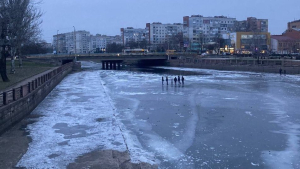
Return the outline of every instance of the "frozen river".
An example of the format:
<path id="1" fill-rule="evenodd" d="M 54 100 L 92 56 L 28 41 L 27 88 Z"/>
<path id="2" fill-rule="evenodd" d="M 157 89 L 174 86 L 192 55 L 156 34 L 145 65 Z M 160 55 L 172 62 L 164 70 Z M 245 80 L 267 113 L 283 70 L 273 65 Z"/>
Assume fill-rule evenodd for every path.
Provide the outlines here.
<path id="1" fill-rule="evenodd" d="M 183 68 L 159 67 L 128 71 L 124 70 L 100 70 L 100 64 L 83 62 L 83 71 L 71 74 L 64 79 L 32 113 L 39 116 L 36 122 L 28 126 L 32 141 L 27 152 L 19 162 L 18 166 L 37 168 L 63 168 L 73 161 L 82 154 L 101 149 L 110 149 L 122 151 L 129 150 L 133 162 L 144 162 L 159 164 L 160 168 L 261 168 L 300 168 L 300 77 L 291 75 L 283 76 L 276 74 L 265 74 L 245 72 L 233 72 Z M 161 85 L 161 76 L 172 78 L 182 74 L 185 78 L 185 85 Z"/>

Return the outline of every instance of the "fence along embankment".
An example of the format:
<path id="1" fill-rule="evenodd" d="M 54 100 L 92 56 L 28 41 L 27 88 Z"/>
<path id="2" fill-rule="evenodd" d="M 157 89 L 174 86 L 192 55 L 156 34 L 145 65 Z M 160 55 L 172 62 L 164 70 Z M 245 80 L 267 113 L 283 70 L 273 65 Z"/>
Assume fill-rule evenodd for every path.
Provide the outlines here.
<path id="1" fill-rule="evenodd" d="M 65 76 L 72 71 L 73 66 L 73 62 L 70 62 L 55 69 L 34 79 L 26 85 L 22 85 L 16 88 L 2 92 L 0 95 L 0 135 L 6 130 L 21 120 L 27 115 L 31 113 L 34 109 L 52 90 L 56 85 L 60 83 Z"/>

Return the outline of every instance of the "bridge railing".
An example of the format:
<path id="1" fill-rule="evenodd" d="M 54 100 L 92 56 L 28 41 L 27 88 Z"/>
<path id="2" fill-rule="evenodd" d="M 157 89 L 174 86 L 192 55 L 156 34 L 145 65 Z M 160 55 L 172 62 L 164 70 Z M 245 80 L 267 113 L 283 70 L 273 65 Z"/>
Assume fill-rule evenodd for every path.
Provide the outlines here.
<path id="1" fill-rule="evenodd" d="M 22 85 L 18 87 L 0 93 L 0 99 L 1 99 L 0 103 L 0 107 L 4 106 L 20 99 L 24 97 L 30 93 L 34 90 L 35 90 L 40 86 L 44 84 L 56 76 L 61 73 L 65 70 L 69 68 L 73 65 L 72 61 L 71 63 L 68 63 L 51 71 L 36 78 L 27 84 L 26 85 Z"/>
<path id="2" fill-rule="evenodd" d="M 113 57 L 118 56 L 120 57 L 125 56 L 139 56 L 143 55 L 146 56 L 150 56 L 157 55 L 155 56 L 166 55 L 196 55 L 196 53 L 190 52 L 174 52 L 170 53 L 164 52 L 149 52 L 147 53 L 88 53 L 70 54 L 50 54 L 28 55 L 25 57 L 30 58 L 45 58 L 54 57 L 52 58 L 59 57 L 71 57 L 92 56 L 104 56 L 106 57 L 115 56 Z"/>

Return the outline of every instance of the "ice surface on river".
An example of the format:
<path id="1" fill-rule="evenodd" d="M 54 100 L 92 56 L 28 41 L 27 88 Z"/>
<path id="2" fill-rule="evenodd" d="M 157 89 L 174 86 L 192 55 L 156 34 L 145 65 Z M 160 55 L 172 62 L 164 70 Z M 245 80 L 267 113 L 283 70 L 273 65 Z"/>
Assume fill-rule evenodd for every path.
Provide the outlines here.
<path id="1" fill-rule="evenodd" d="M 133 162 L 140 162 L 159 163 L 161 168 L 300 168 L 299 156 L 300 148 L 300 116 L 299 112 L 300 78 L 292 75 L 282 76 L 275 74 L 269 74 L 246 72 L 234 72 L 187 68 L 161 67 L 152 68 L 162 70 L 158 72 L 129 71 L 99 70 L 100 64 L 83 62 L 84 71 L 71 74 L 62 81 L 34 111 L 33 114 L 40 115 L 36 122 L 28 126 L 32 140 L 27 152 L 18 163 L 19 167 L 36 168 L 63 168 L 82 154 L 98 149 L 110 149 L 125 151 L 127 146 Z M 167 76 L 171 79 L 179 75 L 185 75 L 185 85 L 161 84 L 161 76 Z"/>

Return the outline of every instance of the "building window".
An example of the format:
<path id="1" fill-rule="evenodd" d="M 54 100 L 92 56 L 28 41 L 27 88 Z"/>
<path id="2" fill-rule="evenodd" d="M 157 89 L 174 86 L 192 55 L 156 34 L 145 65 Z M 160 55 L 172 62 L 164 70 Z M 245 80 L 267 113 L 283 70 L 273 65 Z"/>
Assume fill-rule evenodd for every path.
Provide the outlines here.
<path id="1" fill-rule="evenodd" d="M 283 45 L 283 47 L 286 47 L 287 46 L 285 42 Z"/>

